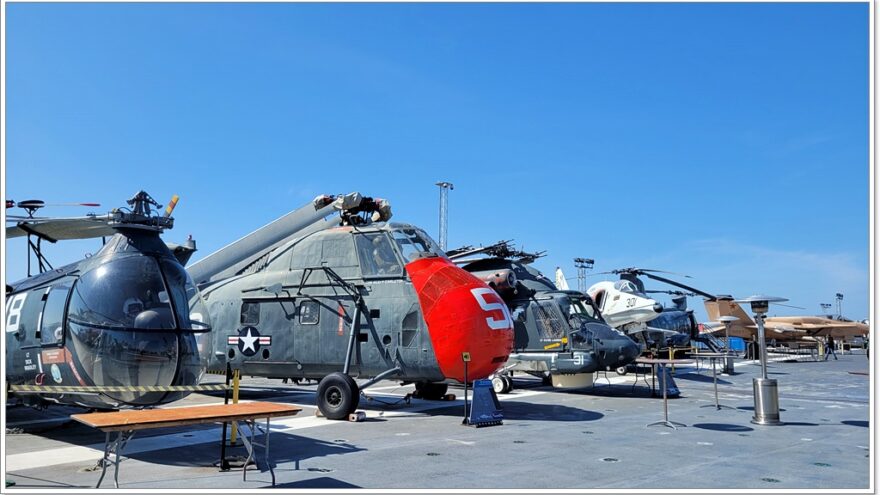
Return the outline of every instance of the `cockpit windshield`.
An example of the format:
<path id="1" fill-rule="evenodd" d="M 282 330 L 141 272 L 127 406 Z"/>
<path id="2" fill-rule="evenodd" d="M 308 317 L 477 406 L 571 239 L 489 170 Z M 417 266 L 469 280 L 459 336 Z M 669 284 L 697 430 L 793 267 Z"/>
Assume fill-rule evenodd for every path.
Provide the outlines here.
<path id="1" fill-rule="evenodd" d="M 572 297 L 569 301 L 570 304 L 569 309 L 570 315 L 575 315 L 592 320 L 603 321 L 598 310 L 591 300 L 583 297 Z"/>
<path id="2" fill-rule="evenodd" d="M 427 255 L 446 256 L 442 250 L 425 232 L 420 229 L 414 228 L 404 228 L 392 230 L 392 237 L 395 241 L 406 263 Z"/>
<path id="3" fill-rule="evenodd" d="M 619 291 L 639 296 L 644 296 L 631 281 L 627 280 L 619 280 L 614 284 L 614 288 Z"/>
<path id="4" fill-rule="evenodd" d="M 207 320 L 207 314 L 198 292 L 189 277 L 180 265 L 169 260 L 162 259 L 162 270 L 156 259 L 150 256 L 127 256 L 113 259 L 84 273 L 74 285 L 68 309 L 68 319 L 71 323 L 101 328 L 127 330 L 176 330 L 205 331 L 210 330 Z"/>

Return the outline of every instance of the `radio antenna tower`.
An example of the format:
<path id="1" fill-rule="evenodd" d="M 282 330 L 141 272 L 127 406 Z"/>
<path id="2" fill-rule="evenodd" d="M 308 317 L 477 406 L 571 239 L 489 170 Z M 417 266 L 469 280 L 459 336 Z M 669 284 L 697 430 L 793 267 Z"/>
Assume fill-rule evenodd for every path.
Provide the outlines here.
<path id="1" fill-rule="evenodd" d="M 447 248 L 447 228 L 448 206 L 448 191 L 454 189 L 453 183 L 442 181 L 435 184 L 440 187 L 440 200 L 439 223 L 439 242 L 441 249 L 446 250 Z"/>
<path id="2" fill-rule="evenodd" d="M 842 317 L 842 306 L 843 294 L 841 293 L 836 293 L 837 308 L 838 316 L 838 317 Z"/>

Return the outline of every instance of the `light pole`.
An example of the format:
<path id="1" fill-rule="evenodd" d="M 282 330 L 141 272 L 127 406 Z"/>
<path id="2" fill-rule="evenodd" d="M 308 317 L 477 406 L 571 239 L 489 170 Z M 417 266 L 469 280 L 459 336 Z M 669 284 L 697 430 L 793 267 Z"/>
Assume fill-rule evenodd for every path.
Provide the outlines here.
<path id="1" fill-rule="evenodd" d="M 831 311 L 829 311 L 832 306 L 832 304 L 828 303 L 820 303 L 820 306 L 822 310 L 822 315 L 829 315 Z"/>
<path id="2" fill-rule="evenodd" d="M 738 320 L 738 318 L 731 316 L 721 316 L 718 320 L 724 324 L 725 330 L 725 334 L 726 354 L 723 369 L 723 373 L 730 375 L 734 374 L 734 364 L 733 355 L 731 354 L 730 337 L 729 332 L 731 323 Z"/>
<path id="3" fill-rule="evenodd" d="M 836 293 L 837 309 L 838 314 L 838 318 L 842 317 L 842 306 L 843 294 L 841 293 Z"/>
<path id="4" fill-rule="evenodd" d="M 769 302 L 783 302 L 789 300 L 785 298 L 761 295 L 755 295 L 747 298 L 734 301 L 738 303 L 749 303 L 754 314 L 758 332 L 758 341 L 760 352 L 761 378 L 753 378 L 754 406 L 754 416 L 750 422 L 761 425 L 782 425 L 779 418 L 778 387 L 777 380 L 767 378 L 766 347 L 764 324 L 764 319 L 769 309 Z"/>
<path id="5" fill-rule="evenodd" d="M 594 260 L 585 258 L 574 258 L 575 265 L 578 271 L 578 291 L 582 292 L 586 292 L 586 271 L 593 268 L 594 264 Z"/>
<path id="6" fill-rule="evenodd" d="M 440 187 L 440 201 L 439 224 L 439 243 L 441 248 L 445 251 L 447 248 L 447 235 L 448 191 L 455 188 L 451 182 L 442 181 L 435 184 Z"/>

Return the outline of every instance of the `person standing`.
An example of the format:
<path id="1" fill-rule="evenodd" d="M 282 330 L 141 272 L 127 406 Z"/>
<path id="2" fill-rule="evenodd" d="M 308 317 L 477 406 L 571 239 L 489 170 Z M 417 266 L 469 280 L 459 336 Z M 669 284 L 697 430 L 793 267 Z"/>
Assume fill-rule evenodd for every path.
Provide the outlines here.
<path id="1" fill-rule="evenodd" d="M 829 355 L 833 355 L 835 360 L 838 360 L 835 349 L 835 343 L 833 337 L 829 334 L 826 340 L 826 347 L 825 360 L 828 360 Z"/>

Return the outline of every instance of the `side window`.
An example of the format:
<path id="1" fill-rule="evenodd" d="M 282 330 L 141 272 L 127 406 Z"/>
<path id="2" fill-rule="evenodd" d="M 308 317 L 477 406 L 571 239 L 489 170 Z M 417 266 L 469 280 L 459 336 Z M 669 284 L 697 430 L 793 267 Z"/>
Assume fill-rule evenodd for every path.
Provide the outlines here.
<path id="1" fill-rule="evenodd" d="M 319 322 L 320 307 L 318 302 L 314 301 L 304 301 L 300 303 L 299 312 L 299 323 L 306 325 L 317 325 Z"/>
<path id="2" fill-rule="evenodd" d="M 556 309 L 553 303 L 548 301 L 532 305 L 533 316 L 539 330 L 540 337 L 543 339 L 558 340 L 564 338 L 566 333 L 565 324 Z"/>
<path id="3" fill-rule="evenodd" d="M 395 254 L 388 238 L 385 234 L 381 233 L 360 234 L 355 236 L 358 255 L 362 273 L 364 277 L 378 277 L 399 276 L 403 274 L 403 269 L 398 259 Z"/>
<path id="4" fill-rule="evenodd" d="M 243 302 L 241 308 L 241 313 L 240 322 L 242 326 L 258 326 L 260 321 L 260 307 L 259 303 L 253 302 Z"/>
<path id="5" fill-rule="evenodd" d="M 64 311 L 70 290 L 70 286 L 66 284 L 52 287 L 47 296 L 41 319 L 40 329 L 41 341 L 42 345 L 53 345 L 60 344 L 63 339 L 63 321 Z"/>

